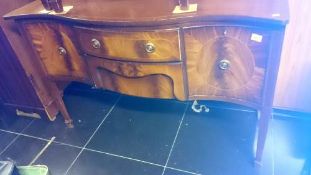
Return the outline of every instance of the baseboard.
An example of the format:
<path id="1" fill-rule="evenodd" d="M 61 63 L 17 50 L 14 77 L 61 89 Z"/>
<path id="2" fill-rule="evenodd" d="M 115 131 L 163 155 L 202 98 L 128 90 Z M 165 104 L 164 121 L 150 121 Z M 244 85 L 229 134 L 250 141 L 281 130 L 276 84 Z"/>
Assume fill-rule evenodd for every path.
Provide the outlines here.
<path id="1" fill-rule="evenodd" d="M 297 119 L 307 120 L 311 120 L 311 113 L 306 112 L 302 112 L 290 110 L 277 108 L 274 108 L 273 110 L 273 114 L 275 119 L 284 119 L 288 118 Z"/>

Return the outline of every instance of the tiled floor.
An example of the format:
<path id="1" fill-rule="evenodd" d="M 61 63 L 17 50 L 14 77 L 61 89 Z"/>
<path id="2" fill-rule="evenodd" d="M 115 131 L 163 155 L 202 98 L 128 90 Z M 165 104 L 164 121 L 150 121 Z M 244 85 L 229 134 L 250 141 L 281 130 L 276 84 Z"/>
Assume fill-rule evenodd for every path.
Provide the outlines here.
<path id="1" fill-rule="evenodd" d="M 84 89 L 82 94 L 80 89 L 73 87 L 67 91 L 64 99 L 75 124 L 75 129 L 67 129 L 60 118 L 53 123 L 42 120 L 19 119 L 9 123 L 0 123 L 0 160 L 12 159 L 19 165 L 28 165 L 46 145 L 52 137 L 56 138 L 37 159 L 34 164 L 46 164 L 50 169 L 52 175 L 189 175 L 194 174 L 213 175 L 310 175 L 311 161 L 311 120 L 306 117 L 302 119 L 276 116 L 271 123 L 265 151 L 261 167 L 253 167 L 253 148 L 256 134 L 257 116 L 255 111 L 235 105 L 209 102 L 210 113 L 198 114 L 193 112 L 189 103 L 170 100 L 163 100 L 147 99 L 124 96 L 110 92 Z"/>

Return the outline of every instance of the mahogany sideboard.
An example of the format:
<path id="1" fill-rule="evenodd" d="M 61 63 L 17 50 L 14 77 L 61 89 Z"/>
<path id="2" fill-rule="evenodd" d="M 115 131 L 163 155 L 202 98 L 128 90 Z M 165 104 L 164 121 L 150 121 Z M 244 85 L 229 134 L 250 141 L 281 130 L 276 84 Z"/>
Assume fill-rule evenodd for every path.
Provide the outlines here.
<path id="1" fill-rule="evenodd" d="M 279 64 L 284 32 L 288 19 L 288 5 L 286 0 L 235 0 L 231 1 L 223 0 L 197 0 L 189 2 L 191 7 L 197 3 L 197 9 L 192 12 L 173 13 L 174 9 L 178 4 L 175 0 L 159 0 L 155 1 L 133 0 L 63 0 L 64 11 L 59 13 L 45 9 L 39 0 L 6 14 L 4 18 L 14 20 L 18 23 L 23 34 L 31 47 L 33 57 L 28 60 L 23 60 L 25 72 L 29 72 L 33 69 L 38 69 L 44 77 L 45 81 L 52 82 L 49 87 L 54 100 L 66 123 L 71 126 L 71 119 L 62 100 L 62 91 L 64 86 L 60 85 L 72 81 L 78 81 L 91 84 L 98 88 L 107 89 L 125 94 L 144 97 L 186 100 L 214 100 L 225 101 L 244 105 L 257 109 L 259 114 L 259 129 L 257 143 L 256 161 L 260 161 L 263 149 L 272 108 L 275 85 Z M 42 93 L 40 84 L 33 78 L 32 83 L 38 94 Z M 31 63 L 32 68 L 25 65 Z"/>

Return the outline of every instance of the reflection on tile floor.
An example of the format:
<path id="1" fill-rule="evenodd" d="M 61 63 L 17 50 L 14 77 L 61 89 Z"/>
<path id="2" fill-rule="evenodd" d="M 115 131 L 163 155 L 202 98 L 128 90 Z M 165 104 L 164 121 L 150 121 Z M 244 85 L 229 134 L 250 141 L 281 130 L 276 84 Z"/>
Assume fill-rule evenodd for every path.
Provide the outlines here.
<path id="1" fill-rule="evenodd" d="M 256 128 L 257 118 L 256 112 L 244 112 L 212 108 L 209 113 L 203 115 L 201 114 L 193 113 L 191 109 L 188 110 L 179 134 L 172 154 L 170 159 L 169 166 L 187 170 L 201 174 L 244 174 L 255 174 L 256 172 L 252 165 L 253 155 L 253 146 Z"/>
<path id="2" fill-rule="evenodd" d="M 109 92 L 86 89 L 73 88 L 66 91 L 64 98 L 70 113 L 75 121 L 75 129 L 66 129 L 60 117 L 56 122 L 52 123 L 41 120 L 18 119 L 10 123 L 0 123 L 0 160 L 13 159 L 19 165 L 28 165 L 47 143 L 50 138 L 56 136 L 56 141 L 51 144 L 36 161 L 35 164 L 46 164 L 50 169 L 52 175 L 68 174 L 73 175 L 86 175 L 90 174 L 107 175 L 188 175 L 193 174 L 214 175 L 310 175 L 311 163 L 311 125 L 311 116 L 302 118 L 276 117 L 272 120 L 261 167 L 253 167 L 253 146 L 255 138 L 257 121 L 256 112 L 250 109 L 230 104 L 207 102 L 211 108 L 210 113 L 200 114 L 192 112 L 190 108 L 185 112 L 187 104 L 173 100 L 166 100 L 148 99 L 125 96 Z"/>
<path id="3" fill-rule="evenodd" d="M 311 175 L 311 121 L 307 119 L 299 119 L 299 120 L 291 118 L 286 120 L 284 119 L 279 119 L 272 122 L 273 127 L 272 127 L 274 138 L 274 146 L 275 168 L 275 174 L 280 175 L 284 174 Z"/>
<path id="4" fill-rule="evenodd" d="M 68 91 L 64 98 L 67 108 L 73 119 L 75 124 L 75 128 L 71 129 L 66 128 L 64 124 L 61 116 L 59 116 L 55 122 L 57 124 L 52 124 L 43 120 L 37 120 L 28 127 L 23 133 L 31 135 L 38 137 L 49 139 L 54 136 L 56 137 L 56 141 L 64 142 L 65 143 L 79 146 L 83 146 L 96 129 L 98 125 L 108 112 L 116 101 L 119 95 L 118 94 L 102 91 L 97 91 L 80 93 L 79 91 Z"/>
<path id="5" fill-rule="evenodd" d="M 128 159 L 124 159 L 113 156 L 111 156 L 101 153 L 84 150 L 70 170 L 68 174 L 73 175 L 85 175 L 89 174 L 113 175 L 145 175 L 143 174 L 150 175 L 160 175 L 162 172 L 162 167 L 152 165 L 136 161 L 133 161 Z"/>
<path id="6" fill-rule="evenodd" d="M 166 100 L 149 100 L 132 97 L 122 97 L 110 115 L 99 129 L 87 147 L 88 148 L 97 150 L 116 154 L 147 161 L 160 164 L 165 164 L 168 155 L 182 116 L 187 104 L 179 102 Z"/>
<path id="7" fill-rule="evenodd" d="M 15 161 L 17 165 L 28 165 L 35 157 L 45 145 L 46 143 L 45 141 L 34 138 L 29 137 L 19 136 L 16 140 L 7 150 L 3 152 L 0 156 L 2 160 L 13 160 Z"/>
<path id="8" fill-rule="evenodd" d="M 5 149 L 7 149 L 13 141 L 17 136 L 17 135 L 1 131 L 0 132 L 0 156 L 1 154 L 1 153 L 5 151 Z"/>
<path id="9" fill-rule="evenodd" d="M 43 153 L 35 163 L 38 164 L 48 165 L 48 166 L 52 173 L 52 175 L 60 175 L 65 174 L 68 168 L 74 160 L 81 150 L 81 148 L 78 148 L 58 143 L 53 143 Z"/>

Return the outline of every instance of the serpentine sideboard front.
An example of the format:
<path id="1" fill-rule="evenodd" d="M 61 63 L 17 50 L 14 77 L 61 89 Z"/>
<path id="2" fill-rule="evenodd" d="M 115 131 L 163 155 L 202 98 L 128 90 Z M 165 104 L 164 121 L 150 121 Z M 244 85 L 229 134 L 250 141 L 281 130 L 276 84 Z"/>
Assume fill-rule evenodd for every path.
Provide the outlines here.
<path id="1" fill-rule="evenodd" d="M 273 98 L 284 32 L 288 19 L 288 7 L 284 0 L 235 0 L 231 1 L 221 0 L 202 0 L 190 1 L 191 12 L 181 9 L 177 12 L 172 13 L 178 4 L 173 0 L 162 0 L 152 1 L 136 0 L 121 1 L 109 0 L 64 0 L 64 12 L 57 13 L 53 11 L 45 10 L 40 1 L 31 3 L 6 15 L 5 19 L 13 19 L 19 24 L 21 33 L 30 45 L 29 50 L 33 50 L 33 60 L 24 60 L 20 58 L 26 72 L 43 103 L 56 103 L 68 126 L 72 126 L 72 121 L 62 100 L 62 90 L 69 81 L 79 81 L 94 85 L 95 87 L 107 89 L 125 94 L 144 97 L 186 100 L 212 100 L 225 101 L 244 105 L 257 109 L 260 114 L 256 161 L 260 161 L 272 107 Z M 41 93 L 42 81 L 49 88 L 50 94 Z M 33 73 L 33 69 L 37 69 L 37 73 Z M 53 100 L 47 100 L 48 95 Z M 50 116 L 52 121 L 56 116 Z"/>

